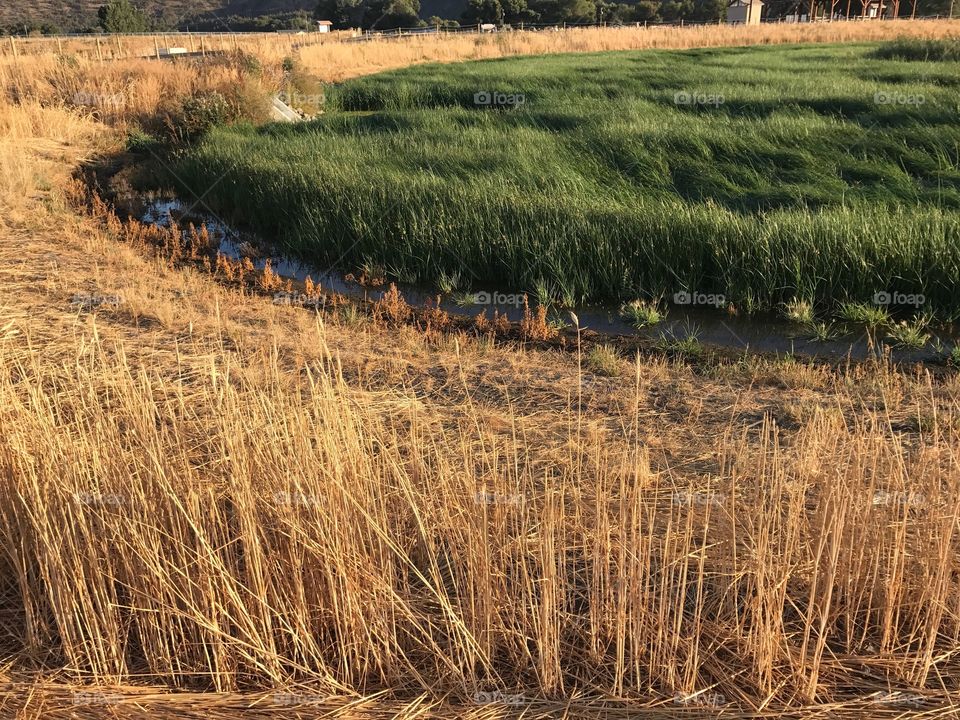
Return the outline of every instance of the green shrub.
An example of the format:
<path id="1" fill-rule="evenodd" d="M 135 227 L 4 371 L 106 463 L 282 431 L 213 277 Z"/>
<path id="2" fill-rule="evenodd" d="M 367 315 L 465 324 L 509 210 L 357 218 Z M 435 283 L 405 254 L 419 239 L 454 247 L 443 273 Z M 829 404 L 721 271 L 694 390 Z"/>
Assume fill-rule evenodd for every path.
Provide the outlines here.
<path id="1" fill-rule="evenodd" d="M 197 93 L 183 100 L 177 109 L 166 114 L 165 123 L 170 139 L 177 143 L 186 143 L 197 140 L 215 126 L 225 124 L 235 117 L 227 98 L 219 91 L 207 91 L 201 93 Z"/>

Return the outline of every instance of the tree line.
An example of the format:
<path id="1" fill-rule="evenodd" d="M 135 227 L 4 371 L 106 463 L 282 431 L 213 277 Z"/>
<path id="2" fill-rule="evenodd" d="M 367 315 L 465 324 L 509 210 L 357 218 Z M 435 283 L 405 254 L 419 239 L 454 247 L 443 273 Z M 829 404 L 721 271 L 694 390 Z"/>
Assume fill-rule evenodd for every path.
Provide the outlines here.
<path id="1" fill-rule="evenodd" d="M 330 20 L 335 29 L 357 28 L 375 30 L 416 27 L 453 27 L 491 23 L 499 27 L 541 24 L 622 24 L 668 22 L 718 22 L 725 19 L 729 0 L 466 0 L 459 17 L 421 17 L 420 0 L 320 0 L 311 18 L 308 12 L 300 11 L 253 16 L 231 16 L 222 18 L 213 14 L 199 15 L 184 19 L 149 15 L 135 6 L 131 0 L 110 0 L 99 8 L 97 26 L 70 29 L 81 32 L 129 33 L 173 30 L 259 32 L 315 29 L 314 19 Z M 764 18 L 774 19 L 808 11 L 809 0 L 766 0 Z M 1 34 L 58 34 L 64 30 L 56 24 L 23 21 L 0 28 Z M 947 15 L 953 4 L 948 0 L 917 0 L 916 14 L 920 16 Z M 900 16 L 909 16 L 913 10 L 911 0 L 901 0 Z M 865 0 L 852 0 L 852 15 L 860 15 Z M 843 0 L 836 8 L 842 13 L 847 10 Z M 960 2 L 956 2 L 955 13 L 960 13 Z"/>
<path id="2" fill-rule="evenodd" d="M 335 29 L 359 28 L 373 30 L 429 26 L 445 27 L 488 23 L 503 27 L 519 27 L 524 25 L 597 24 L 616 25 L 638 23 L 677 22 L 719 22 L 725 19 L 730 0 L 554 0 L 467 0 L 464 11 L 458 18 L 421 18 L 419 0 L 320 0 L 314 14 L 316 18 L 331 21 Z M 767 0 L 764 9 L 764 18 L 775 19 L 808 12 L 809 0 Z M 916 15 L 948 15 L 951 5 L 950 0 L 917 0 Z M 913 10 L 911 0 L 901 0 L 900 16 L 909 16 Z M 864 0 L 851 0 L 851 16 L 861 15 Z M 836 10 L 844 14 L 847 5 L 841 1 Z"/>

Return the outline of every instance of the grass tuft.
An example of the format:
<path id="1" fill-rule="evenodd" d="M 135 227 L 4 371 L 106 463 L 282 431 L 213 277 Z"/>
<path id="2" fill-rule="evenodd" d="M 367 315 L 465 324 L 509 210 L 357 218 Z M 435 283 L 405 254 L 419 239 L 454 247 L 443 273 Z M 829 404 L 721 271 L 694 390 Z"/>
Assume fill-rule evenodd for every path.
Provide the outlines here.
<path id="1" fill-rule="evenodd" d="M 804 325 L 812 325 L 815 320 L 815 316 L 812 303 L 808 301 L 794 298 L 784 304 L 783 309 L 783 316 L 792 322 Z"/>
<path id="2" fill-rule="evenodd" d="M 666 312 L 660 308 L 659 303 L 650 301 L 634 300 L 622 306 L 620 311 L 621 317 L 628 321 L 635 327 L 640 329 L 658 324 L 664 320 L 666 316 Z"/>
<path id="3" fill-rule="evenodd" d="M 928 323 L 925 318 L 921 317 L 911 321 L 903 320 L 896 324 L 891 325 L 888 331 L 887 337 L 895 346 L 907 349 L 923 349 L 930 339 L 929 333 L 925 332 Z"/>
<path id="4" fill-rule="evenodd" d="M 875 329 L 889 325 L 892 321 L 889 312 L 885 307 L 859 302 L 847 302 L 840 305 L 837 315 L 840 319 L 853 323 L 861 324 L 871 329 Z"/>
<path id="5" fill-rule="evenodd" d="M 614 377 L 620 374 L 620 360 L 617 352 L 615 348 L 608 344 L 593 346 L 586 355 L 586 367 L 592 372 L 598 375 L 609 377 Z"/>

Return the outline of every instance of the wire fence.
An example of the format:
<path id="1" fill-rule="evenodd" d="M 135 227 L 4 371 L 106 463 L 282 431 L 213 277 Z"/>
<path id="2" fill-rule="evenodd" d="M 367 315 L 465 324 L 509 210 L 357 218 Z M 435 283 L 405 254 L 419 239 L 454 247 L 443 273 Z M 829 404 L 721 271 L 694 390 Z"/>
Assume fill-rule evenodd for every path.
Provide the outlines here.
<path id="1" fill-rule="evenodd" d="M 10 36 L 0 39 L 0 57 L 19 57 L 52 52 L 74 54 L 102 61 L 141 58 L 169 59 L 174 57 L 215 55 L 237 50 L 269 46 L 291 50 L 324 43 L 352 43 L 383 39 L 389 40 L 427 36 L 445 37 L 450 35 L 546 32 L 559 32 L 588 29 L 602 30 L 611 29 L 694 28 L 741 23 L 721 21 L 652 21 L 625 23 L 586 22 L 524 23 L 505 25 L 486 23 L 453 26 L 449 25 L 413 26 L 380 30 L 370 29 L 253 32 L 239 31 L 207 32 L 175 31 L 115 34 L 79 33 L 45 36 Z M 946 16 L 931 15 L 913 18 L 905 17 L 816 17 L 813 23 L 856 22 L 894 22 L 914 20 L 941 20 Z M 762 24 L 809 23 L 810 19 L 804 15 L 761 19 Z"/>
<path id="2" fill-rule="evenodd" d="M 514 25 L 506 24 L 483 23 L 454 26 L 446 25 L 402 27 L 382 30 L 372 29 L 364 30 L 358 35 L 346 38 L 345 41 L 353 42 L 379 38 L 418 36 L 416 35 L 473 34 L 523 32 L 555 32 L 574 29 L 621 29 L 625 28 L 698 27 L 732 24 L 744 24 L 723 19 L 713 20 L 692 21 L 680 19 L 675 21 L 656 20 L 635 22 L 611 23 L 598 22 L 520 23 Z M 941 15 L 929 15 L 913 17 L 868 17 L 864 16 L 848 17 L 838 14 L 832 17 L 815 17 L 812 22 L 817 23 L 842 22 L 888 22 L 948 19 Z M 763 24 L 802 23 L 811 22 L 808 16 L 802 14 L 773 18 L 764 18 L 759 21 Z"/>

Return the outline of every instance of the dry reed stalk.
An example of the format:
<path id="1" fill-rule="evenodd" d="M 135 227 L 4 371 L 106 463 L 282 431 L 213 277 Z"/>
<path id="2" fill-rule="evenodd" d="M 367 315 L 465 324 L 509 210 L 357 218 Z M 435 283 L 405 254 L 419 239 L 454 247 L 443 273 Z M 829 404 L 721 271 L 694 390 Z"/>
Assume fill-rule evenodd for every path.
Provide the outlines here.
<path id="1" fill-rule="evenodd" d="M 785 445 L 771 423 L 719 447 L 721 473 L 707 480 L 653 470 L 641 447 L 607 432 L 572 435 L 563 461 L 525 446 L 526 420 L 511 418 L 515 432 L 490 433 L 472 405 L 459 406 L 452 426 L 439 425 L 402 392 L 383 397 L 348 385 L 332 363 L 311 367 L 302 387 L 286 378 L 275 360 L 256 372 L 222 356 L 188 384 L 162 379 L 92 337 L 68 362 L 50 364 L 15 339 L 0 346 L 0 478 L 0 534 L 8 608 L 23 614 L 15 636 L 24 653 L 51 664 L 60 655 L 82 677 L 113 684 L 145 675 L 176 687 L 233 691 L 250 684 L 279 688 L 310 681 L 319 692 L 340 694 L 387 686 L 395 693 L 518 693 L 528 700 L 564 697 L 588 679 L 596 692 L 645 702 L 704 691 L 746 707 L 860 697 L 890 687 L 926 693 L 957 671 L 951 654 L 958 633 L 956 556 L 960 492 L 954 430 L 907 448 L 876 413 L 849 420 L 817 414 Z M 864 691 L 848 687 L 855 676 Z"/>

